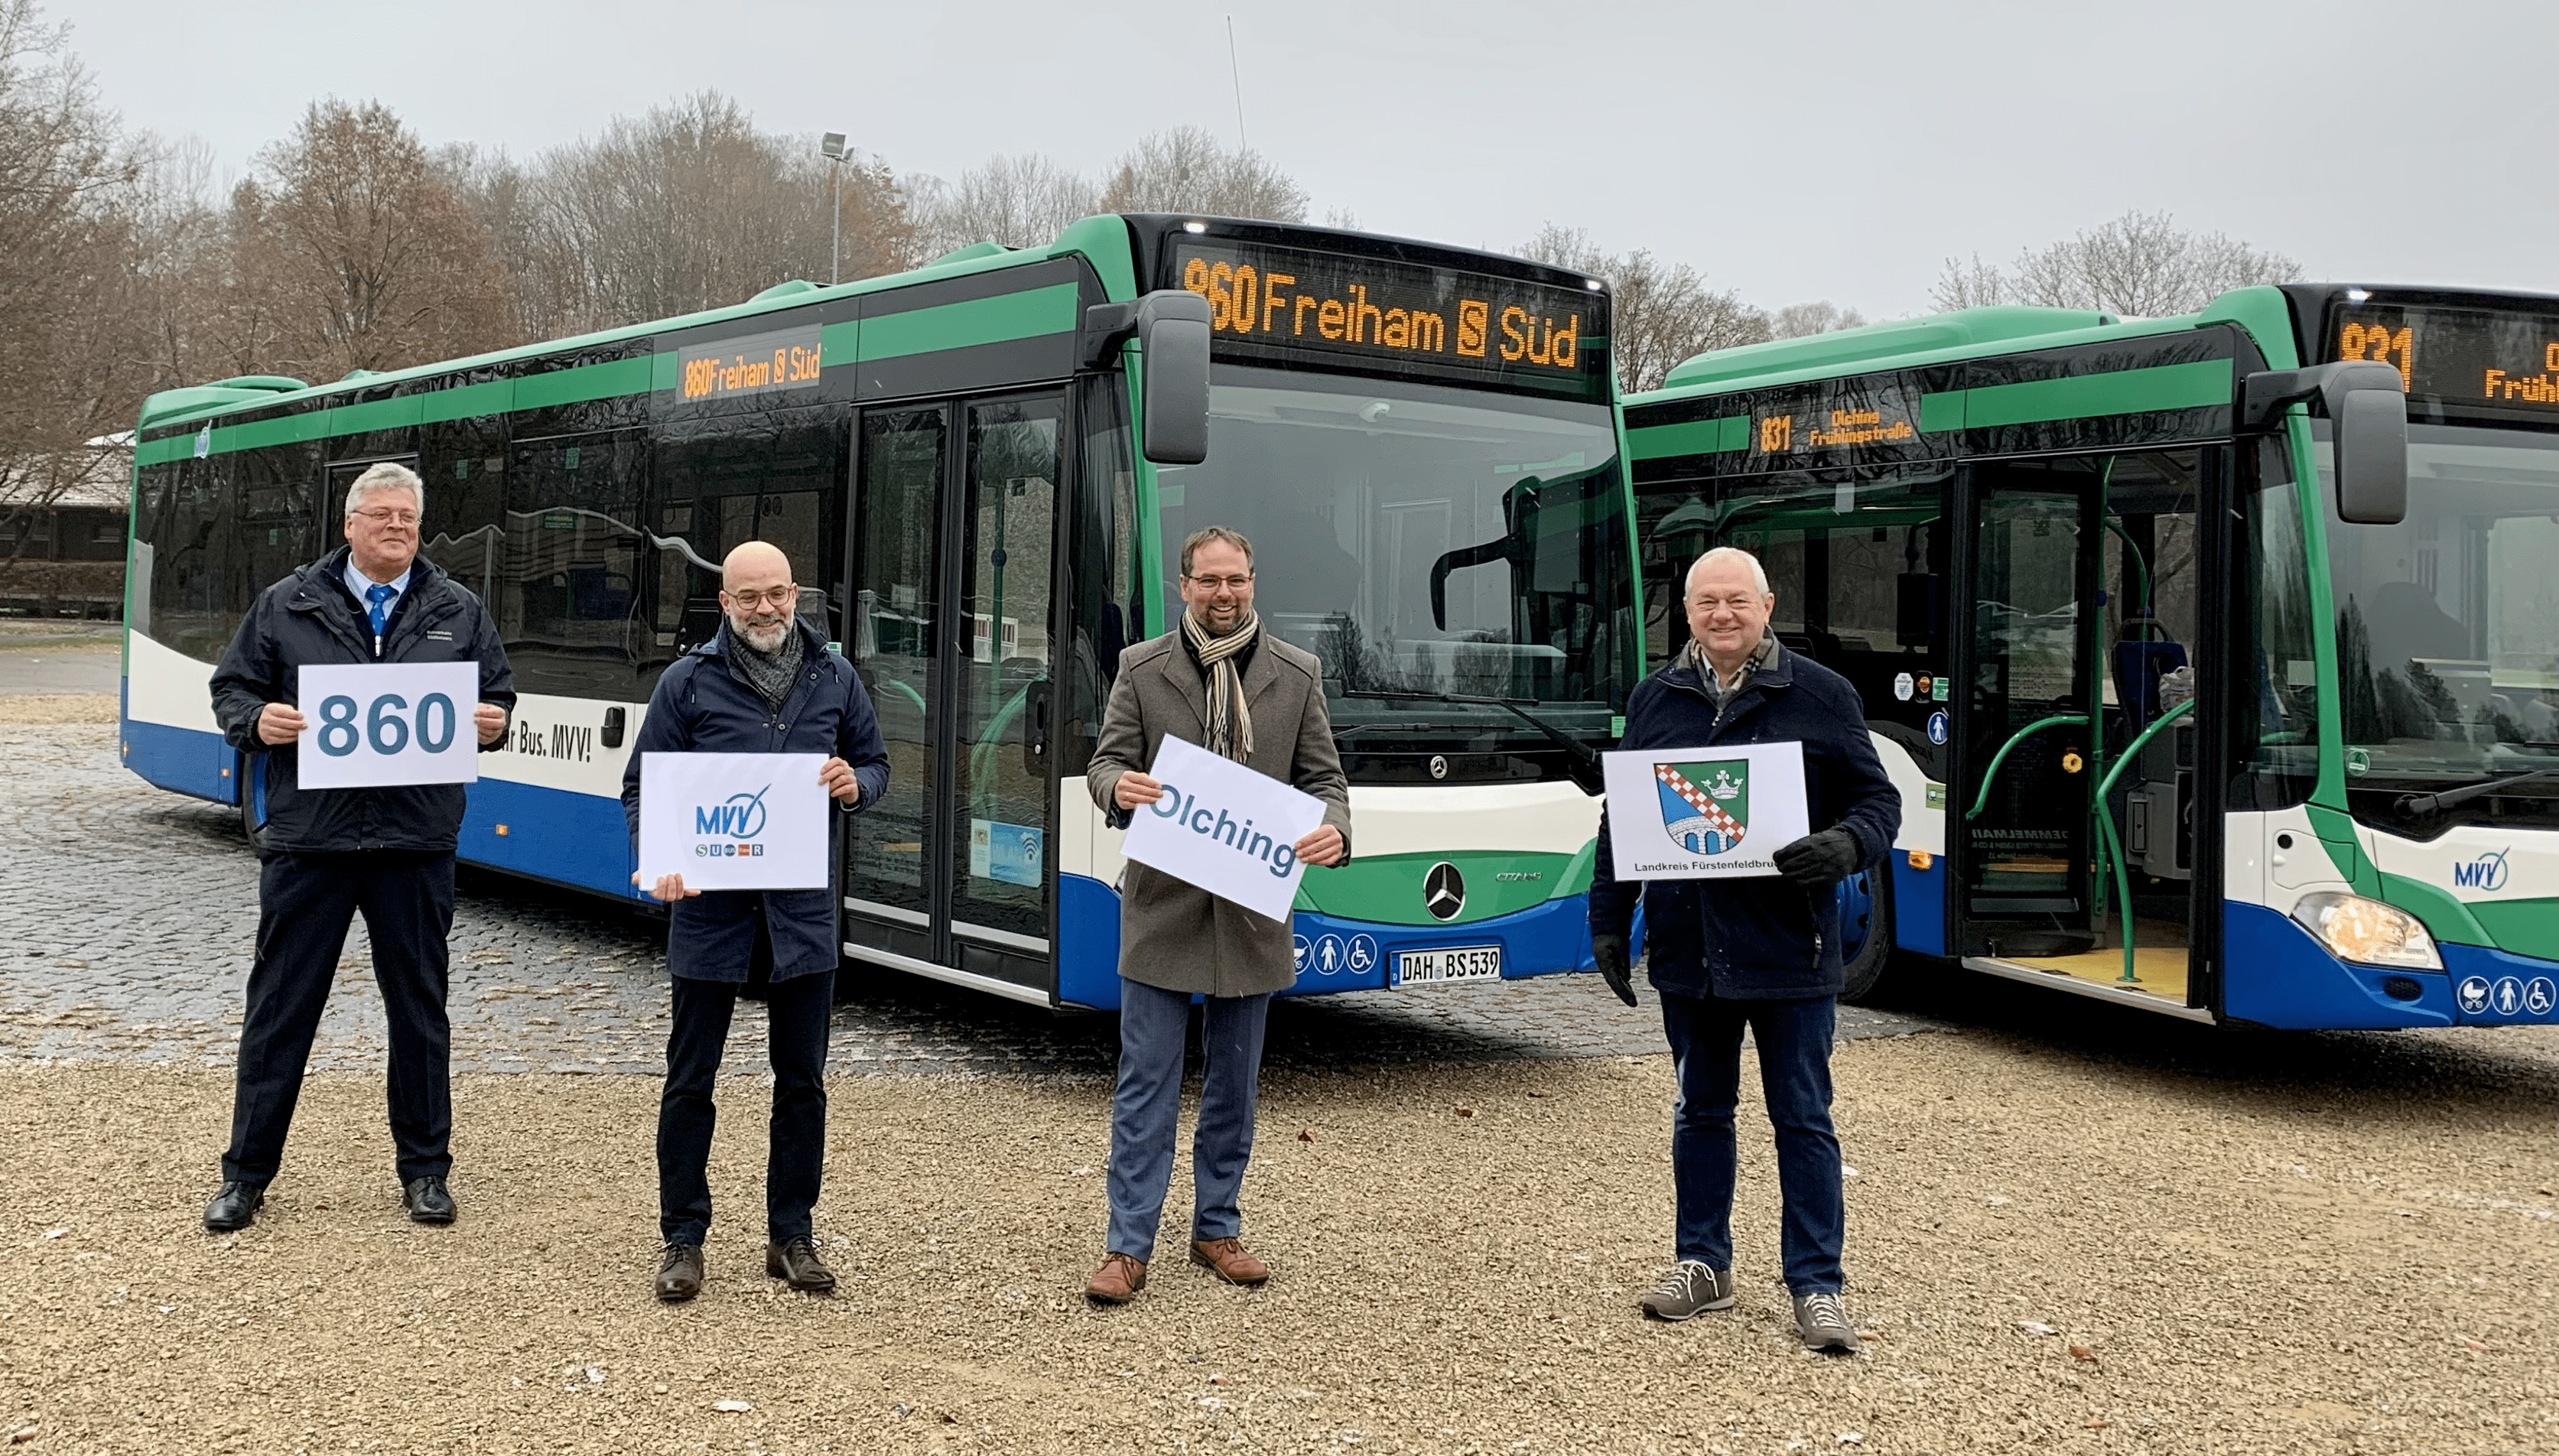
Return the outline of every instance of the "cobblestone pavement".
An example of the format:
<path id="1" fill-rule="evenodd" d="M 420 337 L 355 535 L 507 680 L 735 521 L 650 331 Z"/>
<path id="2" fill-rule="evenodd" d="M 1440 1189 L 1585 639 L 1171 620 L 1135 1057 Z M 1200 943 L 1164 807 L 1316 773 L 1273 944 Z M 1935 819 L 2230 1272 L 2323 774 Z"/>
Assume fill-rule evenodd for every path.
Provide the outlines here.
<path id="1" fill-rule="evenodd" d="M 112 725 L 0 726 L 0 811 L 21 827 L 17 882 L 0 908 L 0 1060 L 110 1059 L 221 1066 L 232 1060 L 256 921 L 255 866 L 230 810 L 149 788 L 116 763 Z M 668 999 L 662 925 L 628 908 L 465 870 L 456 918 L 450 998 L 456 1071 L 662 1073 Z M 1267 1048 L 1272 1066 L 1296 1067 L 1650 1055 L 1663 1051 L 1654 1005 L 1626 1010 L 1589 976 L 1351 994 L 1278 1002 Z M 1116 1021 L 1104 1015 L 1063 1016 L 890 971 L 847 965 L 831 1043 L 834 1070 L 1107 1078 L 1116 1054 Z M 348 1069 L 380 1067 L 386 1031 L 360 918 L 344 953 L 312 1065 Z M 1915 1016 L 1843 1008 L 1842 1036 L 1905 1035 L 1933 1024 Z M 733 1027 L 728 1066 L 740 1073 L 763 1066 L 762 1017 L 749 1011 Z"/>

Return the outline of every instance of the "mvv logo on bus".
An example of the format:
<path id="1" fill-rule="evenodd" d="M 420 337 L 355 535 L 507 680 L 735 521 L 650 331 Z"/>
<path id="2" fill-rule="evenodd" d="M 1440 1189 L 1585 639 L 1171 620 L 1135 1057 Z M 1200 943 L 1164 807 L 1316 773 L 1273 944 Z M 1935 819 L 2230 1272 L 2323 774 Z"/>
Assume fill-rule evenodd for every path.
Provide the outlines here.
<path id="1" fill-rule="evenodd" d="M 2454 887 L 2475 889 L 2493 893 L 2503 889 L 2507 882 L 2509 848 L 2483 853 L 2468 862 L 2456 862 L 2451 866 Z"/>
<path id="2" fill-rule="evenodd" d="M 755 857 L 765 853 L 765 845 L 755 841 L 766 826 L 768 816 L 763 798 L 771 789 L 770 784 L 752 794 L 738 793 L 719 803 L 694 806 L 694 832 L 707 840 L 695 845 L 695 857 Z"/>

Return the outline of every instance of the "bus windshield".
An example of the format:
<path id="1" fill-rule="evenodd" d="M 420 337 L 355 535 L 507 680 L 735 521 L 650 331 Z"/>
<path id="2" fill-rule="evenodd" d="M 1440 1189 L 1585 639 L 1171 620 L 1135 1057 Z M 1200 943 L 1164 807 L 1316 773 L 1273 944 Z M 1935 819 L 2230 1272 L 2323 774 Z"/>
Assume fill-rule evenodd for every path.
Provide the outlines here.
<path id="1" fill-rule="evenodd" d="M 1541 741 L 1536 729 L 1500 707 L 1430 700 L 1430 693 L 1512 699 L 1580 739 L 1604 738 L 1631 685 L 1624 680 L 1632 563 L 1612 417 L 1606 405 L 1559 402 L 1446 387 L 1223 365 L 1213 375 L 1209 463 L 1159 472 L 1165 601 L 1176 603 L 1180 544 L 1188 532 L 1215 523 L 1239 529 L 1255 544 L 1256 608 L 1266 629 L 1321 658 L 1334 729 L 1362 753 L 1451 749 L 1495 738 L 1506 753 Z"/>
<path id="2" fill-rule="evenodd" d="M 2340 675 L 2340 704 L 2349 786 L 2383 788 L 2420 781 L 2429 789 L 2559 765 L 2559 434 L 2411 423 L 2407 517 L 2396 526 L 2346 525 L 2335 517 L 2332 457 L 2325 439 L 2318 445 L 2329 522 Z"/>

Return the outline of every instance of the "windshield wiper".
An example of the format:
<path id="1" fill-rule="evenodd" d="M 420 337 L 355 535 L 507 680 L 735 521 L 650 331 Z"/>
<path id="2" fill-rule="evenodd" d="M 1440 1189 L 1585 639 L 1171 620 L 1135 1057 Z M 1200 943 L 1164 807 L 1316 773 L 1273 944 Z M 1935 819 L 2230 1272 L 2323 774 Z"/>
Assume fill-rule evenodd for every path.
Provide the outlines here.
<path id="1" fill-rule="evenodd" d="M 2450 790 L 2422 795 L 2404 795 L 2397 801 L 2396 809 L 2405 814 L 2431 813 L 2528 781 L 2559 777 L 2559 768 L 2532 771 L 2491 779 Z"/>
<path id="2" fill-rule="evenodd" d="M 1597 798 L 1604 794 L 1604 778 L 1599 755 L 1585 744 L 1526 709 L 1537 700 L 1403 689 L 1346 688 L 1342 695 L 1349 698 L 1492 706 L 1504 709 L 1568 752 L 1568 777 L 1585 793 Z"/>

